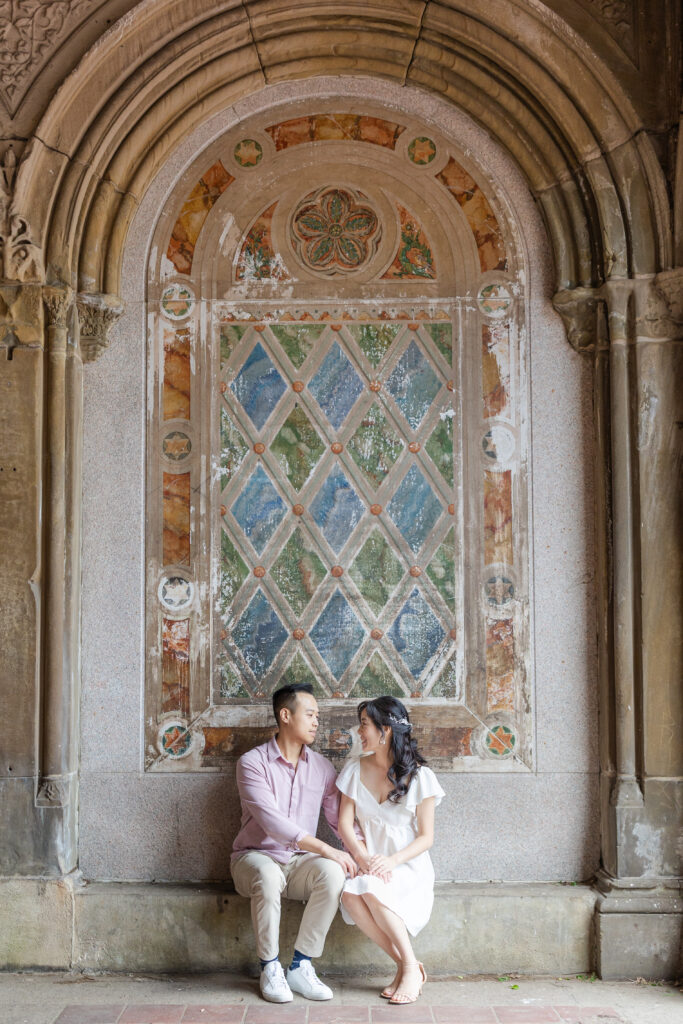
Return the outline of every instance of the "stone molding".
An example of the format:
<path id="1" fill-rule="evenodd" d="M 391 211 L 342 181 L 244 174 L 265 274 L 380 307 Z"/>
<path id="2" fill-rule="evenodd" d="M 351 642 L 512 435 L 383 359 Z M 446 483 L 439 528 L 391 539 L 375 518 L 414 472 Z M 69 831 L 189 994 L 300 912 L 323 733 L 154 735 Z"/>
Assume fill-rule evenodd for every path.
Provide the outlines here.
<path id="1" fill-rule="evenodd" d="M 671 318 L 678 324 L 683 324 L 683 267 L 678 267 L 671 270 L 664 271 L 655 276 L 654 287 L 667 304 Z"/>
<path id="2" fill-rule="evenodd" d="M 118 296 L 99 293 L 88 294 L 83 292 L 77 296 L 77 304 L 80 334 L 80 344 L 82 357 L 85 362 L 91 362 L 97 359 L 110 343 L 108 333 L 112 325 L 118 320 L 124 309 L 124 304 Z"/>
<path id="3" fill-rule="evenodd" d="M 683 267 L 657 274 L 635 279 L 612 279 L 598 288 L 582 287 L 558 291 L 552 298 L 553 307 L 563 320 L 569 343 L 577 352 L 584 353 L 614 342 L 658 340 L 672 340 L 680 337 L 683 320 Z M 607 327 L 601 331 L 598 310 L 603 303 L 607 314 Z"/>
<path id="4" fill-rule="evenodd" d="M 599 302 L 599 295 L 596 289 L 587 286 L 559 291 L 553 296 L 552 303 L 555 310 L 562 318 L 570 345 L 578 352 L 586 352 L 594 347 L 596 340 L 597 310 Z"/>
<path id="5" fill-rule="evenodd" d="M 2 277 L 9 281 L 34 281 L 43 279 L 43 266 L 41 249 L 33 240 L 31 227 L 28 219 L 15 206 L 14 189 L 17 166 L 14 150 L 10 145 L 3 155 L 0 171 L 0 242 L 2 250 Z"/>
<path id="6" fill-rule="evenodd" d="M 35 802 L 37 807 L 54 807 L 56 808 L 68 806 L 71 800 L 71 792 L 70 777 L 45 777 L 39 780 Z"/>

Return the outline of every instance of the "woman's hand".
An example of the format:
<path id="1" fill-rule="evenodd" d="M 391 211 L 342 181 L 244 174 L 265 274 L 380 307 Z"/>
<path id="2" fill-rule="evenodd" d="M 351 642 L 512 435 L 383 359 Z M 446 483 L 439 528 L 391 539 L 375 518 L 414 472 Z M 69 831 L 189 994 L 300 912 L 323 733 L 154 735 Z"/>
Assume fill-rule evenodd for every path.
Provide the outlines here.
<path id="1" fill-rule="evenodd" d="M 376 854 L 369 858 L 368 867 L 366 873 L 380 877 L 385 882 L 390 881 L 393 869 L 396 865 L 392 857 L 388 857 Z"/>

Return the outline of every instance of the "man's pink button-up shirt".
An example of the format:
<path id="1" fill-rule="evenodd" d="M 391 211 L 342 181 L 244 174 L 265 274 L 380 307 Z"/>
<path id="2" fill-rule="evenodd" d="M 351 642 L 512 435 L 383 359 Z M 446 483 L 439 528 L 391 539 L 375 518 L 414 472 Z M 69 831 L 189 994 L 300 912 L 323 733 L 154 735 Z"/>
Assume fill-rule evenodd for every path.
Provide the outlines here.
<path id="1" fill-rule="evenodd" d="M 252 850 L 262 851 L 281 863 L 287 863 L 298 848 L 298 841 L 307 835 L 316 836 L 321 805 L 328 822 L 336 834 L 338 825 L 339 793 L 335 785 L 336 771 L 326 758 L 304 746 L 296 769 L 282 754 L 274 736 L 269 742 L 254 748 L 243 755 L 237 763 L 236 778 L 242 809 L 241 829 L 234 842 L 232 858 Z"/>

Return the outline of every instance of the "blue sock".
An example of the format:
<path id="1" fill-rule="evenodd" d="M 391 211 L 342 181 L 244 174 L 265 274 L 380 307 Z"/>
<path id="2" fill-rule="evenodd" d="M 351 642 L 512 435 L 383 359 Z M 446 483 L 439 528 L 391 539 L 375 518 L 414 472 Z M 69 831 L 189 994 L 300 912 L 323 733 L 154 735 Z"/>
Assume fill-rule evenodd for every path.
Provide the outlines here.
<path id="1" fill-rule="evenodd" d="M 278 960 L 278 955 L 270 960 L 266 960 L 260 959 L 260 964 L 261 970 L 269 963 L 274 962 Z"/>
<path id="2" fill-rule="evenodd" d="M 291 965 L 290 966 L 290 970 L 298 969 L 302 960 L 306 960 L 310 961 L 311 957 L 308 956 L 295 949 Z"/>

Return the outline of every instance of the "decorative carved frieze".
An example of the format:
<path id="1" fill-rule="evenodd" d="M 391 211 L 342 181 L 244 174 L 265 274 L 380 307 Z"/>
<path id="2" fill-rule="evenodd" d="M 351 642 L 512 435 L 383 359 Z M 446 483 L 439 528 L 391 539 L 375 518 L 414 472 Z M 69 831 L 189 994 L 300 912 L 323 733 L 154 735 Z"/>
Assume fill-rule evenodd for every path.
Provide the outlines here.
<path id="1" fill-rule="evenodd" d="M 0 273 L 6 281 L 39 281 L 43 277 L 42 254 L 39 246 L 34 242 L 28 219 L 14 206 L 14 181 L 16 173 L 16 157 L 11 146 L 5 151 L 0 169 Z"/>
<path id="2" fill-rule="evenodd" d="M 76 24 L 80 17 L 100 4 L 91 0 L 60 0 L 56 2 L 37 2 L 33 0 L 0 0 L 0 93 L 11 115 L 15 113 L 32 80 L 60 42 Z"/>
<path id="3" fill-rule="evenodd" d="M 99 293 L 88 294 L 84 293 L 78 296 L 77 303 L 79 321 L 81 353 L 83 360 L 87 362 L 94 361 L 109 345 L 108 333 L 110 328 L 116 321 L 124 310 L 124 304 L 118 296 Z"/>
<path id="4" fill-rule="evenodd" d="M 14 350 L 18 347 L 43 347 L 43 315 L 41 297 L 41 289 L 39 285 L 6 284 L 0 286 L 0 348 L 4 348 L 7 359 L 12 359 Z"/>
<path id="5" fill-rule="evenodd" d="M 595 345 L 597 336 L 597 309 L 599 297 L 594 289 L 586 287 L 579 287 L 574 289 L 561 291 L 555 294 L 552 300 L 553 306 L 563 320 L 569 342 L 576 351 L 580 352 L 588 350 Z"/>

